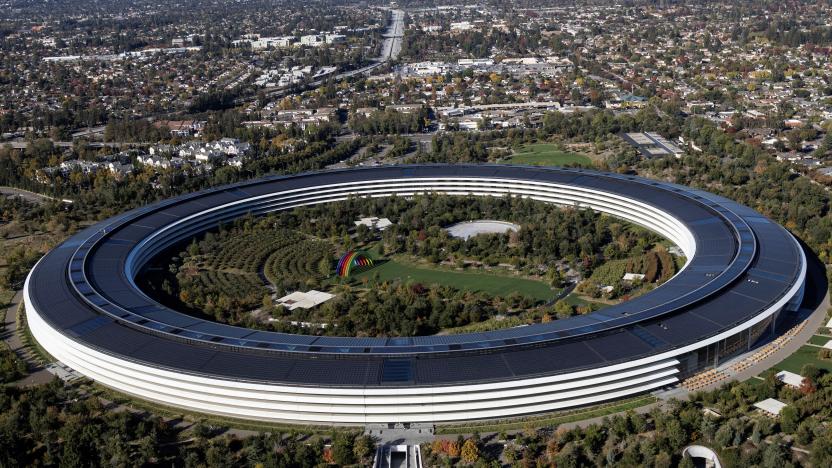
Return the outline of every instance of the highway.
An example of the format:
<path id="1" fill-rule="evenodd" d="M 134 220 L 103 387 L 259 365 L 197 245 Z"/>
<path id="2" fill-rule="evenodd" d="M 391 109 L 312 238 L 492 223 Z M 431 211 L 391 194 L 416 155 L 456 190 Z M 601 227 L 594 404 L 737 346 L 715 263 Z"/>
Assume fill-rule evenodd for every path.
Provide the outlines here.
<path id="1" fill-rule="evenodd" d="M 371 64 L 361 68 L 336 75 L 334 79 L 339 80 L 362 74 L 367 74 L 376 68 L 391 60 L 395 60 L 399 55 L 401 51 L 404 28 L 404 10 L 391 10 L 392 15 L 391 22 L 387 29 L 382 35 L 384 39 L 380 56 L 374 60 Z"/>
<path id="2" fill-rule="evenodd" d="M 400 55 L 402 46 L 402 40 L 404 32 L 404 20 L 405 12 L 399 9 L 391 10 L 391 21 L 386 30 L 382 35 L 384 39 L 382 46 L 381 54 L 368 65 L 358 69 L 348 71 L 338 74 L 333 77 L 335 81 L 346 79 L 359 75 L 369 75 L 372 71 L 390 61 L 395 59 Z M 291 94 L 299 88 L 284 88 L 266 88 L 266 95 L 270 98 L 279 98 Z M 300 86 L 301 91 L 314 89 L 322 85 L 326 81 L 322 79 Z M 252 97 L 238 100 L 238 103 L 250 101 L 257 97 Z"/>
<path id="3" fill-rule="evenodd" d="M 404 10 L 392 10 L 392 22 L 383 36 L 385 39 L 380 60 L 385 61 L 397 58 L 401 51 L 401 47 L 404 30 Z"/>

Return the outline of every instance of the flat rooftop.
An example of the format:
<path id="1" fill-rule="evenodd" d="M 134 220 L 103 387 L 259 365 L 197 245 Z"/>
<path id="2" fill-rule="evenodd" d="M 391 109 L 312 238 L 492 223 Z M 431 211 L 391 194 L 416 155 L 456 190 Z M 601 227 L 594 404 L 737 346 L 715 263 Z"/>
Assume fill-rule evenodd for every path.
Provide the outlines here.
<path id="1" fill-rule="evenodd" d="M 243 380 L 333 386 L 435 385 L 498 381 L 562 373 L 625 362 L 696 343 L 755 317 L 794 287 L 802 266 L 800 248 L 786 230 L 747 207 L 703 191 L 619 174 L 604 174 L 586 170 L 486 165 L 431 165 L 423 166 L 387 166 L 258 179 L 187 195 L 121 214 L 78 233 L 45 256 L 29 278 L 33 305 L 52 327 L 93 348 L 127 359 L 190 373 Z M 590 314 L 530 326 L 485 332 L 443 336 L 354 338 L 284 334 L 229 326 L 185 315 L 156 303 L 135 288 L 125 273 L 126 258 L 142 240 L 178 219 L 224 204 L 281 191 L 328 184 L 445 177 L 481 177 L 550 182 L 600 190 L 638 200 L 673 214 L 695 235 L 698 251 L 683 271 L 653 292 Z"/>

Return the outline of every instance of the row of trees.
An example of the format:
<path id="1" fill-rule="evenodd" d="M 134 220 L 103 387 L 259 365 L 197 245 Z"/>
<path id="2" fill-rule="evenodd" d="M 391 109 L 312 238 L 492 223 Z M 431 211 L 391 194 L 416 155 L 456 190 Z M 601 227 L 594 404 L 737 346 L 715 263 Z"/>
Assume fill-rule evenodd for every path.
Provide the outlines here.
<path id="1" fill-rule="evenodd" d="M 200 422 L 191 425 L 175 425 L 175 421 L 127 410 L 115 412 L 104 406 L 98 397 L 64 385 L 58 378 L 53 383 L 25 388 L 0 386 L 0 467 L 31 466 L 89 467 L 138 466 L 228 467 L 241 466 L 296 467 L 311 468 L 327 464 L 367 466 L 376 450 L 373 438 L 351 432 L 336 432 L 331 436 L 314 436 L 302 433 L 263 433 L 240 440 L 232 436 L 222 436 L 223 428 Z"/>
<path id="2" fill-rule="evenodd" d="M 354 113 L 348 122 L 349 127 L 355 132 L 364 135 L 382 135 L 408 133 L 415 133 L 424 129 L 428 121 L 428 109 L 422 108 L 417 111 L 407 113 L 389 109 L 381 111 L 376 111 L 367 116 Z"/>
<path id="3" fill-rule="evenodd" d="M 512 436 L 502 433 L 495 438 L 506 442 L 481 439 L 477 433 L 472 439 L 442 440 L 422 446 L 426 457 L 432 464 L 473 465 L 478 467 L 501 466 L 503 460 L 514 466 L 618 466 L 693 467 L 691 458 L 682 458 L 682 449 L 689 444 L 701 444 L 716 450 L 724 467 L 756 466 L 770 468 L 801 466 L 829 466 L 832 460 L 832 434 L 828 425 L 832 400 L 832 376 L 809 365 L 800 372 L 806 377 L 802 386 L 797 389 L 783 385 L 771 372 L 763 382 L 730 383 L 715 391 L 695 393 L 689 401 L 673 400 L 644 414 L 634 412 L 605 418 L 601 422 L 581 428 L 565 429 L 554 427 L 538 428 L 531 422 L 522 433 Z M 766 398 L 777 398 L 789 404 L 775 420 L 754 410 L 751 404 Z"/>

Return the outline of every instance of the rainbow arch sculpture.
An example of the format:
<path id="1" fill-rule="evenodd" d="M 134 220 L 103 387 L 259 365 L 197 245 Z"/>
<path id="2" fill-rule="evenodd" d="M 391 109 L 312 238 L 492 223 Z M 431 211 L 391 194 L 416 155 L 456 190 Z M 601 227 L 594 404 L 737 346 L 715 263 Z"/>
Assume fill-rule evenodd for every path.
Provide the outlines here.
<path id="1" fill-rule="evenodd" d="M 348 277 L 356 268 L 373 267 L 373 261 L 364 251 L 355 251 L 351 250 L 346 252 L 339 261 L 337 265 L 336 272 L 339 277 Z"/>

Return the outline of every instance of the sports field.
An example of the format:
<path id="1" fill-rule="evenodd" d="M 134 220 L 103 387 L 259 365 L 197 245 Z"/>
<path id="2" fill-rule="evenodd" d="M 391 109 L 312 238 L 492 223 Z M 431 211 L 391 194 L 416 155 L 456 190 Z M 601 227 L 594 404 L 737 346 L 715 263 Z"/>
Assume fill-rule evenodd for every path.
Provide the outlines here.
<path id="1" fill-rule="evenodd" d="M 528 279 L 492 274 L 473 272 L 459 272 L 413 266 L 392 259 L 367 271 L 357 274 L 357 278 L 371 278 L 377 274 L 380 280 L 387 281 L 398 279 L 407 282 L 418 282 L 426 285 L 435 284 L 443 285 L 462 290 L 475 291 L 480 291 L 493 295 L 505 297 L 515 293 L 541 301 L 546 301 L 554 298 L 557 292 L 543 282 Z"/>
<path id="2" fill-rule="evenodd" d="M 569 164 L 576 164 L 589 167 L 592 166 L 592 161 L 586 156 L 571 152 L 561 150 L 557 145 L 549 143 L 537 143 L 535 144 L 528 144 L 516 149 L 514 154 L 502 161 L 508 164 L 530 165 L 541 166 L 563 166 Z"/>

